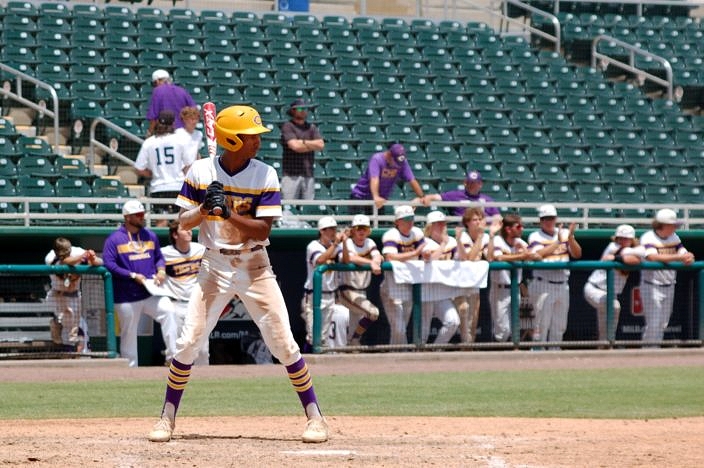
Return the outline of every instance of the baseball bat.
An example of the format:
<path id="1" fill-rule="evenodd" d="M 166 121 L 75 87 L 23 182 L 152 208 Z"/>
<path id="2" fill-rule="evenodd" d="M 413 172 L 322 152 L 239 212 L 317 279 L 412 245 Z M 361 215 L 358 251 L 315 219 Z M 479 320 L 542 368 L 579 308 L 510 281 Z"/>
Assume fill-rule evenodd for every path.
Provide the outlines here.
<path id="1" fill-rule="evenodd" d="M 217 142 L 215 136 L 215 130 L 214 130 L 216 111 L 216 105 L 212 102 L 205 102 L 202 107 L 205 134 L 209 158 L 211 159 L 212 167 L 213 179 L 216 180 L 215 162 L 215 158 L 217 150 Z M 212 210 L 212 214 L 216 216 L 222 215 L 222 207 L 214 207 Z"/>

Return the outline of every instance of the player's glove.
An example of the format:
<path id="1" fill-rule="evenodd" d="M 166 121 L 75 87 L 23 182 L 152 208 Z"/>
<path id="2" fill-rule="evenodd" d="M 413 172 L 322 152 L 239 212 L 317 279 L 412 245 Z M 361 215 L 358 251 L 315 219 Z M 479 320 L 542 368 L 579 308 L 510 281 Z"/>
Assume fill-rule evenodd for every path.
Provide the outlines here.
<path id="1" fill-rule="evenodd" d="M 224 192 L 224 188 L 222 183 L 218 181 L 213 181 L 207 188 L 204 202 L 203 203 L 203 207 L 211 214 L 219 216 L 225 219 L 230 218 L 230 210 L 226 202 L 226 198 Z"/>

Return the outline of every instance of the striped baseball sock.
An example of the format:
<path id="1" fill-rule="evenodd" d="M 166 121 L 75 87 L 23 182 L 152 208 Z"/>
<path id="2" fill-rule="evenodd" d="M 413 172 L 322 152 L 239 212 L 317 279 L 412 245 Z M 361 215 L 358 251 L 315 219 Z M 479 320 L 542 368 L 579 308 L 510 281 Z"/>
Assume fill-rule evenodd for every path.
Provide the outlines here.
<path id="1" fill-rule="evenodd" d="M 191 369 L 192 365 L 180 363 L 174 359 L 170 364 L 166 390 L 164 406 L 162 410 L 162 417 L 167 416 L 173 421 L 177 412 L 184 389 L 190 377 Z"/>
<path id="2" fill-rule="evenodd" d="M 358 338 L 360 338 L 366 331 L 373 322 L 367 317 L 365 316 L 360 319 L 352 337 L 353 339 Z"/>
<path id="3" fill-rule="evenodd" d="M 298 361 L 286 367 L 289 379 L 298 395 L 307 417 L 310 419 L 314 417 L 322 417 L 318 404 L 313 385 L 312 379 L 305 361 L 302 356 Z"/>

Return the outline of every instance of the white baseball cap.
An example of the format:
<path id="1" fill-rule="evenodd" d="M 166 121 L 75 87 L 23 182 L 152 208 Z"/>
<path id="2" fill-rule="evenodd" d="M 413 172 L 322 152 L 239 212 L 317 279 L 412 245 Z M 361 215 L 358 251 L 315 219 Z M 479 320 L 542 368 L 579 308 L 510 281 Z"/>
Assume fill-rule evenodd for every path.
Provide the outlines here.
<path id="1" fill-rule="evenodd" d="M 662 209 L 656 212 L 655 221 L 662 224 L 679 224 L 676 212 L 670 209 Z"/>
<path id="2" fill-rule="evenodd" d="M 621 238 L 635 239 L 635 229 L 630 225 L 625 224 L 617 226 L 614 237 Z"/>
<path id="3" fill-rule="evenodd" d="M 318 230 L 322 230 L 331 227 L 337 227 L 337 224 L 334 218 L 330 216 L 326 216 L 319 219 L 317 224 Z"/>
<path id="4" fill-rule="evenodd" d="M 556 209 L 553 205 L 547 204 L 539 207 L 538 208 L 538 216 L 539 218 L 550 217 L 557 217 L 557 213 Z"/>
<path id="5" fill-rule="evenodd" d="M 139 201 L 135 199 L 126 201 L 122 208 L 122 215 L 130 215 L 140 213 L 144 213 L 145 209 L 144 205 Z"/>
<path id="6" fill-rule="evenodd" d="M 351 226 L 355 227 L 356 226 L 360 226 L 371 227 L 370 218 L 366 215 L 362 214 L 358 214 L 353 217 L 352 221 Z"/>
<path id="7" fill-rule="evenodd" d="M 156 69 L 152 74 L 152 82 L 163 79 L 168 79 L 170 76 L 169 72 L 163 69 Z"/>
<path id="8" fill-rule="evenodd" d="M 414 218 L 414 210 L 411 206 L 407 205 L 400 205 L 395 208 L 395 220 L 398 220 L 406 218 Z"/>
<path id="9" fill-rule="evenodd" d="M 437 211 L 432 211 L 427 214 L 426 219 L 426 224 L 430 224 L 438 222 L 444 222 L 446 221 L 446 217 L 444 213 L 436 210 Z"/>

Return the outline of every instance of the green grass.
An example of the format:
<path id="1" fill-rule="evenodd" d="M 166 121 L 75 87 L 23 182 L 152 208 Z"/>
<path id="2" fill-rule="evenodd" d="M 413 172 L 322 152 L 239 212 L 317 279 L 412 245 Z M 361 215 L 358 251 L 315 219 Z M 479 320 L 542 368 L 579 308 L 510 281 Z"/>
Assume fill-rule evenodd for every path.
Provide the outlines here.
<path id="1" fill-rule="evenodd" d="M 517 371 L 486 371 L 482 372 L 331 376 L 313 377 L 323 411 L 332 415 L 375 416 L 541 417 L 638 419 L 698 416 L 704 416 L 704 368 L 677 367 L 670 369 L 657 368 L 601 370 Z M 105 382 L 0 383 L 0 419 L 29 418 L 149 417 L 159 415 L 166 382 L 121 380 Z M 286 377 L 276 377 L 241 379 L 194 380 L 188 384 L 179 413 L 183 416 L 247 415 L 297 415 L 302 411 Z"/>

